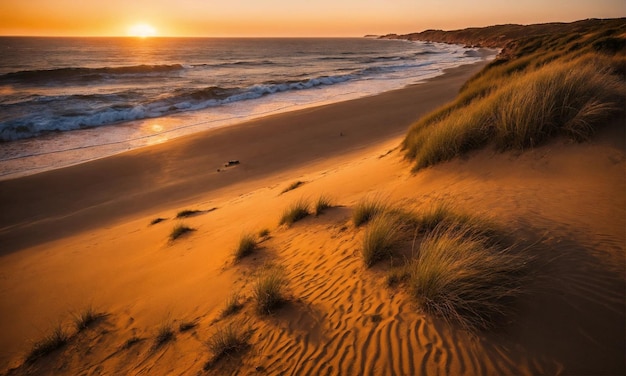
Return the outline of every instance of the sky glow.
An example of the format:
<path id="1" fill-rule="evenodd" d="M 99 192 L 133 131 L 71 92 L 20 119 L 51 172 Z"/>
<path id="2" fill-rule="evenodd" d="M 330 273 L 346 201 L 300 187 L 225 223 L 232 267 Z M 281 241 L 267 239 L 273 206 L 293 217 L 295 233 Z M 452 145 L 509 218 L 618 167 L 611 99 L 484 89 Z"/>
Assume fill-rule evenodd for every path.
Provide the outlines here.
<path id="1" fill-rule="evenodd" d="M 132 0 L 1 0 L 0 5 L 0 35 L 83 36 L 124 36 L 141 34 L 128 31 L 134 25 L 143 24 L 152 28 L 154 32 L 145 29 L 142 36 L 271 37 L 359 36 L 369 34 L 406 33 L 432 29 L 451 29 L 509 23 L 569 22 L 587 18 L 607 18 L 626 17 L 626 0 L 529 0 L 521 2 L 511 2 L 499 0 L 320 0 L 313 1 L 293 0 Z"/>

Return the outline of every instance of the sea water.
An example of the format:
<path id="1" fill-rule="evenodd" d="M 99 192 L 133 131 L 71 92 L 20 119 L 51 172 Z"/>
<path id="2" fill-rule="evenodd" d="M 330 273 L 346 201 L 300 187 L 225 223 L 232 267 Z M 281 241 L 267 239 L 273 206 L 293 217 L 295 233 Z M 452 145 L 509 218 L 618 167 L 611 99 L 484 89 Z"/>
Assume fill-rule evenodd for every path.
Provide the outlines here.
<path id="1" fill-rule="evenodd" d="M 482 60 L 473 50 L 454 45 L 362 38 L 318 39 L 311 38 L 245 39 L 185 38 L 62 38 L 2 37 L 0 41 L 0 179 L 6 179 L 70 165 L 165 141 L 180 136 L 213 128 L 230 125 L 261 116 L 372 95 L 414 84 L 441 74 L 445 69 Z"/>

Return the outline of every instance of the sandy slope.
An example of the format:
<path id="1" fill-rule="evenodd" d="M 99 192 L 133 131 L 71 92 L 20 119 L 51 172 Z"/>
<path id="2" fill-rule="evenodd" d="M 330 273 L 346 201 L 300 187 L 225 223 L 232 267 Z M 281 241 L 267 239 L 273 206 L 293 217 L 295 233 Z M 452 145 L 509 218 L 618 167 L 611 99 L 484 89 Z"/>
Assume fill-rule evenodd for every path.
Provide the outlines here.
<path id="1" fill-rule="evenodd" d="M 124 190 L 102 193 L 103 201 L 82 214 L 42 198 L 38 205 L 52 205 L 51 214 L 30 225 L 26 214 L 12 229 L 3 221 L 2 237 L 8 245 L 0 261 L 0 349 L 2 368 L 19 366 L 29 347 L 29 339 L 38 339 L 59 321 L 73 334 L 67 346 L 30 365 L 13 370 L 10 374 L 201 374 L 211 354 L 204 343 L 219 328 L 231 323 L 251 330 L 250 348 L 239 357 L 224 360 L 206 372 L 210 374 L 410 374 L 621 374 L 625 373 L 624 254 L 626 247 L 626 159 L 623 127 L 618 123 L 587 144 L 554 143 L 520 155 L 498 155 L 489 150 L 413 174 L 397 148 L 400 131 L 391 130 L 378 142 L 355 143 L 343 153 L 334 153 L 331 140 L 326 159 L 311 158 L 317 152 L 288 149 L 296 161 L 268 172 L 262 165 L 277 158 L 259 156 L 257 160 L 184 185 L 181 171 L 171 187 L 156 185 L 146 197 L 131 195 L 145 175 L 133 176 L 128 184 L 129 198 L 109 199 Z M 473 335 L 421 313 L 401 287 L 385 288 L 386 263 L 365 269 L 359 252 L 363 229 L 354 228 L 349 219 L 353 207 L 361 198 L 373 195 L 384 197 L 391 203 L 418 210 L 444 200 L 459 210 L 496 220 L 516 237 L 530 245 L 539 259 L 529 293 L 516 303 L 516 315 L 498 331 Z M 271 316 L 257 314 L 250 294 L 256 276 L 268 264 L 281 266 L 288 281 L 288 302 Z M 330 195 L 337 206 L 318 217 L 309 217 L 288 228 L 277 226 L 282 209 L 301 196 L 314 200 L 322 194 Z M 107 162 L 142 167 L 165 153 L 191 158 L 187 151 L 201 141 L 188 139 Z M 271 233 L 252 256 L 235 265 L 231 254 L 242 232 L 266 229 Z M 70 316 L 90 304 L 108 315 L 91 328 L 75 335 Z M 204 211 L 183 221 L 197 230 L 169 243 L 168 239 L 176 213 L 184 208 Z M 231 292 L 240 292 L 245 300 L 242 311 L 223 319 L 220 314 Z M 176 331 L 174 340 L 153 349 L 157 329 L 168 321 Z M 75 169 L 42 175 L 39 179 L 64 178 Z M 296 179 L 306 184 L 282 195 L 281 191 Z M 183 321 L 198 324 L 185 332 L 177 329 Z M 26 236 L 32 229 L 43 236 L 35 240 Z M 156 216 L 168 219 L 155 225 L 148 225 Z M 134 336 L 140 341 L 124 348 L 125 342 Z M 198 175 L 196 164 L 181 164 Z M 227 176 L 225 185 L 212 183 Z M 291 140 L 282 129 L 283 141 Z M 316 118 L 319 110 L 308 110 Z M 15 184 L 31 184 L 27 179 Z M 216 161 L 230 158 L 218 155 Z M 57 232 L 69 226 L 66 234 Z"/>

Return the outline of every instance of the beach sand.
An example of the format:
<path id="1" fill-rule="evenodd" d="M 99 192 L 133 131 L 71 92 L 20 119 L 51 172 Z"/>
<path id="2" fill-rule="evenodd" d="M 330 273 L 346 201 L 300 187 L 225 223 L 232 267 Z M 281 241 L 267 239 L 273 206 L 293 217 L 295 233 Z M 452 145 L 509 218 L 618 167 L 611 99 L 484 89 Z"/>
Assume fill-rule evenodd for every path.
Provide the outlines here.
<path id="1" fill-rule="evenodd" d="M 610 124 L 592 142 L 579 145 L 559 140 L 525 153 L 497 153 L 489 149 L 412 174 L 398 147 L 411 121 L 455 97 L 462 83 L 481 68 L 481 64 L 457 68 L 424 84 L 371 97 L 278 115 L 184 138 L 92 162 L 0 183 L 0 334 L 0 372 L 13 368 L 8 374 L 203 374 L 423 374 L 514 375 L 531 374 L 621 374 L 625 373 L 625 277 L 624 264 L 626 216 L 625 136 L 622 124 Z M 495 331 L 471 333 L 421 311 L 404 289 L 385 287 L 386 265 L 365 268 L 360 252 L 363 230 L 350 222 L 353 207 L 363 198 L 376 196 L 407 209 L 419 210 L 444 201 L 457 210 L 493 220 L 527 245 L 539 260 L 527 293 L 515 303 L 515 316 Z M 287 302 L 271 315 L 258 315 L 251 297 L 256 276 L 269 265 L 279 266 L 285 274 Z M 224 359 L 205 371 L 204 366 L 212 355 L 205 342 L 228 324 L 249 330 L 249 346 L 240 356 Z M 320 216 L 310 216 L 290 227 L 277 225 L 284 208 L 302 197 L 313 201 L 320 195 L 328 195 L 335 205 Z M 72 336 L 65 346 L 32 363 L 22 364 L 32 345 L 59 324 Z M 235 264 L 232 255 L 243 232 L 270 231 L 252 255 Z M 72 325 L 72 316 L 90 306 L 105 315 L 88 329 L 78 332 Z M 221 317 L 226 301 L 233 293 L 241 294 L 242 309 L 233 315 Z M 173 227 L 181 221 L 195 230 L 173 241 L 168 238 Z M 174 337 L 159 346 L 154 346 L 160 327 L 171 325 Z M 199 211 L 186 219 L 175 219 L 177 213 L 186 209 Z M 282 193 L 291 183 L 304 181 L 297 189 Z M 235 159 L 241 164 L 224 168 L 224 162 Z"/>

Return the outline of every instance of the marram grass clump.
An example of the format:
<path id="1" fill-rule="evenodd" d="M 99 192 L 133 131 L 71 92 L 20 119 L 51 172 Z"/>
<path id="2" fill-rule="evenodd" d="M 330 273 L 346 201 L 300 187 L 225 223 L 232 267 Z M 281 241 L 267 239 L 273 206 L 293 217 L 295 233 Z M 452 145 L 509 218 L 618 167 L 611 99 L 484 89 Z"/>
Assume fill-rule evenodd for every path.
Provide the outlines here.
<path id="1" fill-rule="evenodd" d="M 277 308 L 285 302 L 284 289 L 286 285 L 286 280 L 282 269 L 274 266 L 275 267 L 267 267 L 261 271 L 253 287 L 253 298 L 257 305 L 257 311 L 262 314 L 270 314 Z"/>
<path id="2" fill-rule="evenodd" d="M 212 354 L 211 360 L 205 365 L 205 369 L 209 369 L 223 358 L 226 357 L 232 357 L 246 350 L 249 346 L 248 342 L 250 334 L 249 330 L 241 327 L 241 326 L 231 323 L 226 326 L 218 327 L 212 335 L 206 342 L 207 347 L 209 348 Z"/>
<path id="3" fill-rule="evenodd" d="M 623 104 L 626 96 L 619 76 L 614 74 L 609 59 L 586 55 L 581 57 L 546 61 L 546 65 L 529 67 L 506 74 L 502 73 L 504 66 L 517 64 L 517 59 L 505 65 L 496 67 L 469 83 L 457 101 L 423 118 L 411 127 L 403 143 L 406 157 L 415 161 L 415 170 L 437 164 L 491 144 L 502 150 L 516 149 L 521 150 L 541 145 L 551 138 L 561 135 L 580 141 L 586 140 L 607 121 L 624 112 Z M 479 86 L 487 88 L 478 90 L 473 86 Z"/>
<path id="4" fill-rule="evenodd" d="M 187 233 L 194 231 L 194 229 L 190 227 L 183 223 L 177 223 L 172 229 L 169 236 L 170 241 L 173 241 L 177 239 Z"/>
<path id="5" fill-rule="evenodd" d="M 68 343 L 70 336 L 63 328 L 61 325 L 57 325 L 52 331 L 34 344 L 26 358 L 26 363 L 31 363 L 63 347 Z"/>
<path id="6" fill-rule="evenodd" d="M 98 312 L 90 305 L 81 311 L 73 315 L 74 323 L 77 331 L 80 332 L 87 329 L 93 325 L 99 320 L 105 317 L 105 313 Z"/>
<path id="7" fill-rule="evenodd" d="M 296 222 L 303 219 L 309 215 L 309 203 L 304 199 L 302 198 L 294 202 L 284 210 L 279 222 L 280 225 L 292 226 Z"/>
<path id="8" fill-rule="evenodd" d="M 243 233 L 240 238 L 238 245 L 234 252 L 235 260 L 240 260 L 245 257 L 253 253 L 257 245 L 257 238 L 255 234 L 251 233 Z"/>
<path id="9" fill-rule="evenodd" d="M 504 247 L 494 244 L 468 227 L 456 226 L 440 226 L 421 242 L 417 258 L 409 266 L 410 275 L 408 284 L 412 294 L 425 311 L 457 323 L 469 330 L 477 330 L 486 329 L 496 325 L 498 320 L 506 316 L 510 309 L 512 301 L 525 292 L 524 288 L 528 274 L 529 256 L 514 252 L 511 247 Z"/>
<path id="10" fill-rule="evenodd" d="M 386 213 L 377 216 L 372 219 L 365 230 L 363 237 L 362 249 L 361 249 L 364 262 L 368 268 L 380 260 L 393 254 L 394 248 L 398 247 L 403 238 L 402 225 L 397 216 Z"/>
<path id="11" fill-rule="evenodd" d="M 317 216 L 321 215 L 325 211 L 333 206 L 332 200 L 329 196 L 323 195 L 320 195 L 315 203 L 314 212 L 315 216 Z"/>
<path id="12" fill-rule="evenodd" d="M 352 220 L 355 226 L 358 227 L 366 223 L 379 214 L 383 213 L 389 208 L 382 198 L 378 197 L 370 197 L 361 200 L 357 203 L 353 210 L 352 216 Z"/>

